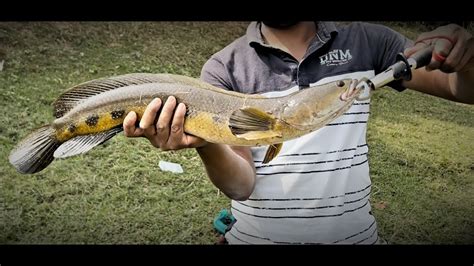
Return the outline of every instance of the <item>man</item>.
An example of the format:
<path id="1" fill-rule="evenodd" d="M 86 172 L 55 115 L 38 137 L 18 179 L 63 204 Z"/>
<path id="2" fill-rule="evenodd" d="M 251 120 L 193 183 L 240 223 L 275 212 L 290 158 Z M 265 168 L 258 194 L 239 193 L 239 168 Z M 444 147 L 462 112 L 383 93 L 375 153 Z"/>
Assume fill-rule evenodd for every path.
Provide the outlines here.
<path id="1" fill-rule="evenodd" d="M 237 147 L 208 143 L 201 139 L 183 133 L 185 106 L 181 103 L 176 106 L 176 100 L 171 96 L 163 105 L 158 98 L 148 105 L 139 127 L 135 127 L 136 113 L 129 113 L 124 122 L 125 134 L 130 137 L 147 137 L 153 145 L 164 150 L 174 150 L 184 148 L 196 148 L 214 185 L 232 199 L 232 212 L 237 221 L 226 235 L 227 241 L 232 244 L 258 243 L 262 244 L 337 243 L 349 243 L 372 244 L 379 241 L 375 219 L 372 215 L 369 200 L 371 188 L 367 155 L 366 128 L 371 100 L 357 101 L 344 115 L 317 131 L 284 144 L 279 156 L 266 165 L 261 164 L 266 147 L 257 148 Z M 428 66 L 414 71 L 412 80 L 392 82 L 389 86 L 401 91 L 406 87 L 450 100 L 468 103 L 474 103 L 474 40 L 467 31 L 456 25 L 448 25 L 420 35 L 415 46 L 403 36 L 384 26 L 362 23 L 353 23 L 343 26 L 325 22 L 259 22 L 250 24 L 245 35 L 211 57 L 202 69 L 201 78 L 212 85 L 244 93 L 263 93 L 270 97 L 287 94 L 295 90 L 345 78 L 359 79 L 373 76 L 383 71 L 395 62 L 395 55 L 403 51 L 408 56 L 428 45 L 434 45 L 433 58 Z M 161 114 L 155 123 L 156 113 L 161 108 Z"/>

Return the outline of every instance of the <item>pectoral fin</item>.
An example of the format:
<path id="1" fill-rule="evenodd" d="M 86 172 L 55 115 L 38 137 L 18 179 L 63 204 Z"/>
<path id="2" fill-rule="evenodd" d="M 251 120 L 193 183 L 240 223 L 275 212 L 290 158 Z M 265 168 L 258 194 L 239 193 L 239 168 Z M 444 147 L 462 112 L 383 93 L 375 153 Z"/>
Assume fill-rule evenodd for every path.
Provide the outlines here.
<path id="1" fill-rule="evenodd" d="M 259 131 L 271 131 L 275 122 L 275 118 L 271 115 L 259 109 L 253 107 L 250 107 L 237 110 L 232 114 L 229 120 L 229 127 L 231 131 L 234 135 L 243 135 L 250 132 Z"/>
<path id="2" fill-rule="evenodd" d="M 276 144 L 270 145 L 267 151 L 263 160 L 263 164 L 267 164 L 269 162 L 277 156 L 281 150 L 283 143 L 280 143 Z"/>

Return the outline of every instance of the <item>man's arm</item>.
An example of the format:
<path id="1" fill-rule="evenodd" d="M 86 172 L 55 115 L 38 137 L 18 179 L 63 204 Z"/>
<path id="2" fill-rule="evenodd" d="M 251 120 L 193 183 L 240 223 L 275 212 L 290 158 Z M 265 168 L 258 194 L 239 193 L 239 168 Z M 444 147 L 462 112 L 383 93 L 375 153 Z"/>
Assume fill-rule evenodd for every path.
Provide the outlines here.
<path id="1" fill-rule="evenodd" d="M 409 56 L 429 45 L 434 45 L 432 60 L 425 68 L 421 68 L 414 71 L 412 80 L 408 81 L 403 81 L 403 86 L 415 90 L 450 100 L 472 104 L 474 103 L 474 38 L 467 30 L 457 25 L 452 24 L 446 26 L 440 27 L 431 32 L 421 34 L 416 41 L 417 45 L 405 51 L 405 55 Z"/>
<path id="2" fill-rule="evenodd" d="M 246 147 L 240 147 L 216 144 L 208 143 L 210 144 L 197 148 L 197 151 L 205 165 L 209 177 L 213 184 L 217 187 L 226 195 L 230 198 L 236 200 L 246 200 L 251 194 L 254 188 L 255 182 L 255 168 L 250 148 Z"/>

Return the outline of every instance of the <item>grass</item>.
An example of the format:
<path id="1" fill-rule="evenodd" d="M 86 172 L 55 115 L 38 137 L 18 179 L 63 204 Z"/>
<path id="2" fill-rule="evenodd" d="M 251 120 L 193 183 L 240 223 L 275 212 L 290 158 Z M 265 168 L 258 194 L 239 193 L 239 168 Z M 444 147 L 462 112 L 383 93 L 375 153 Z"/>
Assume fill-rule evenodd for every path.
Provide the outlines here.
<path id="1" fill-rule="evenodd" d="M 104 22 L 58 23 L 53 22 L 13 23 L 1 22 L 0 27 L 0 49 L 6 50 L 6 63 L 0 75 L 0 111 L 4 114 L 0 120 L 0 244 L 63 244 L 68 243 L 105 244 L 212 244 L 216 240 L 211 221 L 221 208 L 229 208 L 229 200 L 214 187 L 207 177 L 201 162 L 194 150 L 163 152 L 153 148 L 145 139 L 128 139 L 120 135 L 102 147 L 80 156 L 54 162 L 45 170 L 35 175 L 21 176 L 9 165 L 7 157 L 13 145 L 33 128 L 52 121 L 51 103 L 65 89 L 78 83 L 96 78 L 133 72 L 172 73 L 198 77 L 202 66 L 208 57 L 245 32 L 247 22 Z M 391 243 L 412 244 L 472 244 L 474 239 L 474 158 L 472 150 L 474 139 L 474 110 L 472 106 L 454 103 L 412 91 L 397 93 L 386 88 L 374 94 L 368 137 L 373 192 L 371 200 L 381 235 Z M 386 24 L 412 38 L 429 26 L 420 24 L 392 23 Z M 179 163 L 184 167 L 184 174 L 172 174 L 160 171 L 158 166 L 159 159 Z"/>

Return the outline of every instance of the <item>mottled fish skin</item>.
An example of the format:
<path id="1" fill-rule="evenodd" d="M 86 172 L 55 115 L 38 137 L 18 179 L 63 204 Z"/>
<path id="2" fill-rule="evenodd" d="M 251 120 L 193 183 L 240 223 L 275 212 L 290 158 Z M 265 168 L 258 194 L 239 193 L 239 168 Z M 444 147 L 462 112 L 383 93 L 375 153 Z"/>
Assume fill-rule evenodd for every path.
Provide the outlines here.
<path id="1" fill-rule="evenodd" d="M 348 88 L 350 80 L 345 81 L 344 86 L 337 86 L 335 82 L 325 85 L 305 89 L 284 97 L 272 98 L 266 98 L 259 95 L 242 94 L 219 89 L 198 80 L 193 80 L 192 84 L 160 83 L 152 83 L 127 86 L 104 92 L 86 99 L 68 112 L 62 117 L 55 120 L 52 124 L 57 131 L 57 138 L 64 141 L 76 136 L 96 133 L 108 130 L 122 124 L 126 113 L 134 110 L 140 119 L 146 107 L 154 98 L 160 98 L 163 102 L 170 96 L 176 97 L 178 103 L 183 102 L 187 107 L 187 113 L 185 123 L 185 132 L 202 138 L 210 142 L 246 146 L 257 146 L 278 143 L 306 134 L 323 126 L 330 120 L 340 115 L 351 106 L 353 100 L 343 101 L 339 99 L 339 95 Z M 280 132 L 279 136 L 266 139 L 252 140 L 240 138 L 233 134 L 229 128 L 229 119 L 236 110 L 249 107 L 257 108 L 273 116 L 276 120 L 275 129 Z"/>

